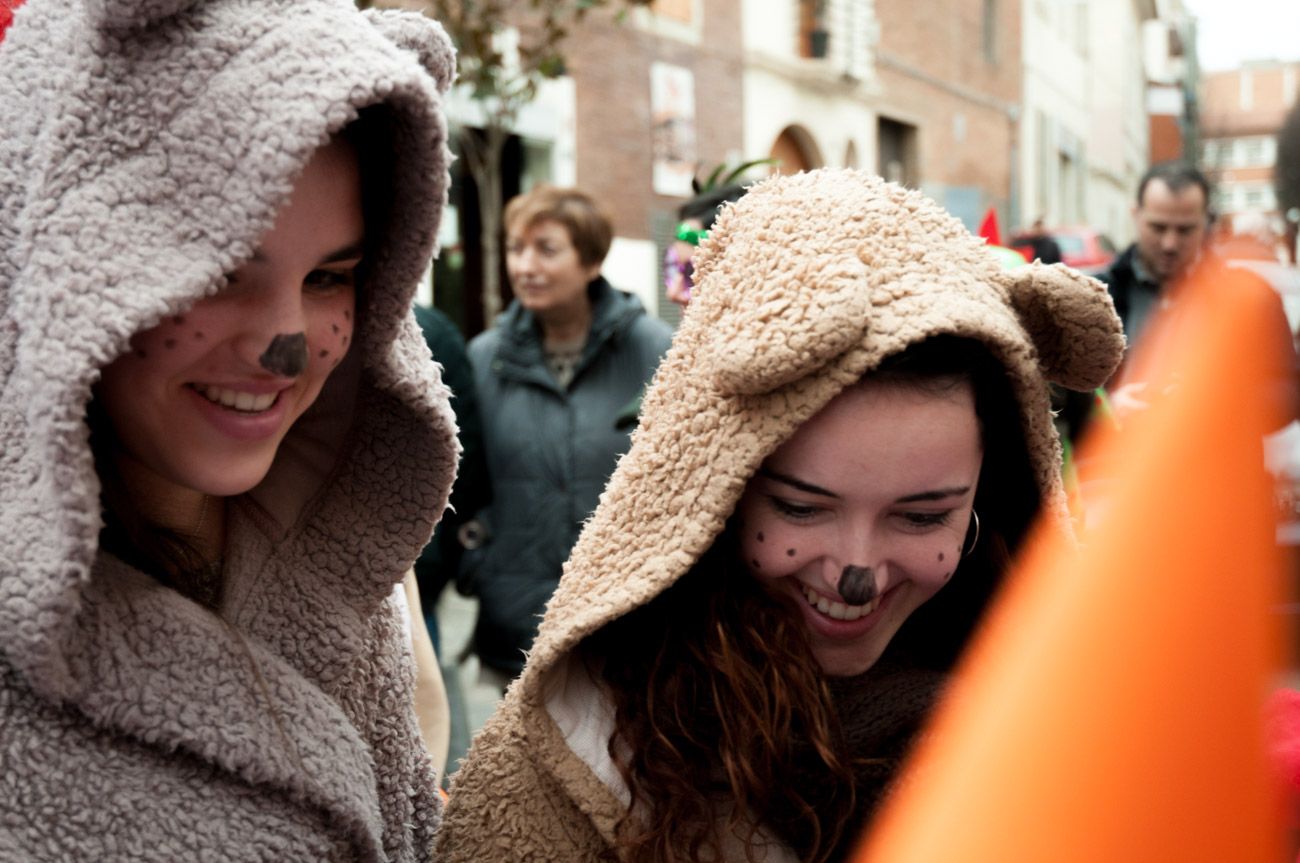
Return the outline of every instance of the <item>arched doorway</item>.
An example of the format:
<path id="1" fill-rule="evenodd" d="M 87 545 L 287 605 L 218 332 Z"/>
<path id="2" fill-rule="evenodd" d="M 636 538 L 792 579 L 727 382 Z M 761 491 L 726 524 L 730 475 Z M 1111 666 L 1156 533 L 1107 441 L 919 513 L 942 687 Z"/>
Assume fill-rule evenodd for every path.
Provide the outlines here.
<path id="1" fill-rule="evenodd" d="M 782 130 L 774 142 L 769 152 L 769 157 L 777 161 L 773 169 L 773 173 L 790 174 L 819 167 L 825 164 L 820 151 L 812 137 L 806 130 L 797 125 L 791 125 Z"/>

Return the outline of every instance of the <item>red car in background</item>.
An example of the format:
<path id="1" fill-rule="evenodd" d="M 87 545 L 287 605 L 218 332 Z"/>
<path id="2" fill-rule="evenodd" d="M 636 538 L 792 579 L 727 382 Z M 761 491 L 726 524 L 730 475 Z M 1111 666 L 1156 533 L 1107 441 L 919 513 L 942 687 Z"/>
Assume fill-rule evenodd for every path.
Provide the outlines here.
<path id="1" fill-rule="evenodd" d="M 1063 263 L 1089 275 L 1095 274 L 1107 268 L 1118 252 L 1107 236 L 1093 228 L 1082 226 L 1050 228 L 1045 231 L 1059 246 Z M 1008 245 L 1023 254 L 1030 261 L 1036 258 L 1032 243 L 1032 234 L 1022 232 L 1013 235 Z"/>

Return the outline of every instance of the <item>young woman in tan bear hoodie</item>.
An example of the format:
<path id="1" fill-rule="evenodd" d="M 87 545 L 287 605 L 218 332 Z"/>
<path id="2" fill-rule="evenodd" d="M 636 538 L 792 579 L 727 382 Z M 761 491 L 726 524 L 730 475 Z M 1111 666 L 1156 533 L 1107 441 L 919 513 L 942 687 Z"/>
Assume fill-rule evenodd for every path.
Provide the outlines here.
<path id="1" fill-rule="evenodd" d="M 763 181 L 723 214 L 701 251 L 697 295 L 644 402 L 640 427 L 573 553 L 523 675 L 477 740 L 455 780 L 439 843 L 448 860 L 831 860 L 843 857 L 866 823 L 1036 515 L 1069 533 L 1046 383 L 1089 389 L 1107 379 L 1123 351 L 1119 323 L 1102 285 L 1058 265 L 1003 272 L 981 243 L 926 198 L 861 172 L 827 170 Z"/>

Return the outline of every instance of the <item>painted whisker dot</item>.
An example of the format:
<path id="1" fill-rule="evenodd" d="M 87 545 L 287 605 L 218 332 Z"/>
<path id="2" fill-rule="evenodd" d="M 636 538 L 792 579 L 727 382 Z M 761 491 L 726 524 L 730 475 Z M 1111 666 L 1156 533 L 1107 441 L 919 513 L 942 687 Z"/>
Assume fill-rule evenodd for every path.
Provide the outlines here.
<path id="1" fill-rule="evenodd" d="M 194 340 L 204 340 L 204 335 L 202 331 L 195 331 L 194 336 Z"/>
<path id="2" fill-rule="evenodd" d="M 795 548 L 790 548 L 786 550 L 787 556 L 793 557 L 797 553 Z"/>
<path id="3" fill-rule="evenodd" d="M 331 325 L 333 333 L 338 334 L 340 331 L 340 326 L 336 323 L 332 323 Z"/>
<path id="4" fill-rule="evenodd" d="M 147 352 L 141 349 L 137 349 L 134 353 L 137 358 L 143 359 L 147 359 Z"/>
<path id="5" fill-rule="evenodd" d="M 751 559 L 751 563 L 755 569 L 762 569 L 760 562 L 756 559 Z"/>
<path id="6" fill-rule="evenodd" d="M 944 553 L 940 552 L 938 554 L 938 561 L 940 562 L 944 561 L 945 557 Z"/>
<path id="7" fill-rule="evenodd" d="M 329 351 L 326 349 L 321 349 L 319 352 L 319 357 L 322 358 L 329 356 Z"/>
<path id="8" fill-rule="evenodd" d="M 164 341 L 165 348 L 169 349 L 173 349 L 176 345 L 176 339 L 169 338 Z"/>
<path id="9" fill-rule="evenodd" d="M 347 310 L 343 311 L 344 319 L 350 321 L 351 319 L 351 312 Z"/>
<path id="10" fill-rule="evenodd" d="M 344 335 L 342 339 L 342 345 L 346 346 L 348 344 L 349 338 L 347 335 Z"/>
<path id="11" fill-rule="evenodd" d="M 758 542 L 763 543 L 765 540 L 764 533 L 761 531 L 759 531 L 756 537 Z"/>

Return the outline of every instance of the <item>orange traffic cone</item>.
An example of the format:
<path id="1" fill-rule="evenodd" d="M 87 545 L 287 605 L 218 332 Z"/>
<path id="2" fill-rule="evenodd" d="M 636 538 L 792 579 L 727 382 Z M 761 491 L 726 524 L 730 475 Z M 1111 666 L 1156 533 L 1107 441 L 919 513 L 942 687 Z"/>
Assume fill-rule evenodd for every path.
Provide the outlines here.
<path id="1" fill-rule="evenodd" d="M 1280 786 L 1266 759 L 1263 704 L 1281 669 L 1283 576 L 1260 445 L 1267 418 L 1260 390 L 1244 383 L 1263 379 L 1270 362 L 1254 329 L 1264 317 L 1260 293 L 1227 291 L 1218 285 L 1188 294 L 1174 349 L 1151 361 L 1154 369 L 1179 383 L 1143 413 L 1085 443 L 1085 457 L 1113 472 L 1104 508 L 1077 555 L 1039 533 L 965 661 L 911 765 L 857 860 L 861 863 L 1175 861 L 1270 863 L 1282 859 L 1284 816 Z"/>

